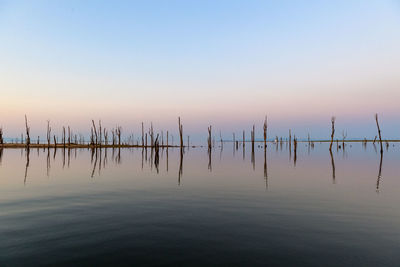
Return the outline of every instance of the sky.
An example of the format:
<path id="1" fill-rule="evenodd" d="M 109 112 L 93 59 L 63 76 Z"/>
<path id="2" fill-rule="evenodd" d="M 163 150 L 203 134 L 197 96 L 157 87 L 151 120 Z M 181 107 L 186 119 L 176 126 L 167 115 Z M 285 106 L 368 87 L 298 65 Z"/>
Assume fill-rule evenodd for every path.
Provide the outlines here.
<path id="1" fill-rule="evenodd" d="M 69 125 L 77 132 L 87 134 L 90 130 L 91 119 L 101 120 L 106 128 L 122 125 L 124 134 L 139 133 L 141 121 L 148 127 L 152 121 L 157 131 L 161 129 L 178 132 L 177 117 L 181 116 L 186 134 L 205 140 L 208 124 L 213 125 L 214 133 L 227 139 L 245 129 L 248 133 L 252 125 L 256 125 L 257 136 L 261 137 L 263 119 L 268 114 L 269 136 L 286 136 L 289 128 L 300 137 L 326 138 L 330 134 L 330 116 L 337 116 L 337 133 L 347 132 L 347 137 L 362 138 L 376 135 L 374 114 L 379 112 L 384 138 L 400 137 L 400 1 L 251 1 L 220 0 L 208 1 L 9 1 L 0 0 L 0 123 L 6 136 L 19 136 L 24 130 L 24 114 L 27 114 L 33 136 L 45 136 L 46 122 L 50 119 L 54 133 L 60 133 L 62 125 Z"/>

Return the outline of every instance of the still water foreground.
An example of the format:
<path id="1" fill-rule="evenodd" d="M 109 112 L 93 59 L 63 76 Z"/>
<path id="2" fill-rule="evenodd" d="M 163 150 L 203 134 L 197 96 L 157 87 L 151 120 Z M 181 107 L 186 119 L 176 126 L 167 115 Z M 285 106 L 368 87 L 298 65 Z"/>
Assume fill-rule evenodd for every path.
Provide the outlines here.
<path id="1" fill-rule="evenodd" d="M 70 150 L 43 150 L 3 149 L 0 154 L 0 266 L 25 266 L 48 265 L 66 266 L 77 265 L 202 266 L 206 265 L 249 266 L 281 265 L 300 266 L 400 266 L 400 145 L 391 145 L 381 157 L 372 144 L 364 145 L 357 143 L 347 145 L 345 150 L 335 148 L 332 158 L 326 144 L 317 144 L 313 148 L 302 142 L 297 150 L 296 161 L 286 144 L 269 144 L 267 150 L 256 146 L 255 153 L 225 144 L 223 148 L 215 147 L 209 156 L 205 148 L 190 148 L 181 156 L 179 149 L 160 150 L 158 160 L 151 150 L 134 149 Z"/>

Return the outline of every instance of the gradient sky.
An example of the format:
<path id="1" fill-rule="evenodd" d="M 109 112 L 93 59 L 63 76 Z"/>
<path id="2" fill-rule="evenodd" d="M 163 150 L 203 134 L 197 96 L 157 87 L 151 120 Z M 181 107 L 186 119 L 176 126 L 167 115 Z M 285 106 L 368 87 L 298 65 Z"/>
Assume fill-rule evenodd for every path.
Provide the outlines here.
<path id="1" fill-rule="evenodd" d="M 51 120 L 54 130 L 59 132 L 62 125 L 70 125 L 76 132 L 89 133 L 91 119 L 101 119 L 108 129 L 118 123 L 122 125 L 125 133 L 133 131 L 137 133 L 141 121 L 153 122 L 155 127 L 177 131 L 177 116 L 181 115 L 187 134 L 206 136 L 206 126 L 210 123 L 228 139 L 233 131 L 239 132 L 243 129 L 249 129 L 254 122 L 261 133 L 264 116 L 268 113 L 271 135 L 286 135 L 290 127 L 298 136 L 327 137 L 330 131 L 330 116 L 336 115 L 338 134 L 345 128 L 349 137 L 375 136 L 374 112 L 381 115 L 383 133 L 385 138 L 400 137 L 400 1 L 183 1 L 0 1 L 0 122 L 7 136 L 18 136 L 24 129 L 24 114 L 28 114 L 33 136 L 45 134 L 46 120 Z"/>

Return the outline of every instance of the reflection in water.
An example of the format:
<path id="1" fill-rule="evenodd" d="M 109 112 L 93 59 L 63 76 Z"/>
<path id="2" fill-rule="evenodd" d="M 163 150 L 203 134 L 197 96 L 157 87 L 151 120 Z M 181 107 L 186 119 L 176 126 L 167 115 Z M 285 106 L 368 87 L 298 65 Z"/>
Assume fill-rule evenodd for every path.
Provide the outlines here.
<path id="1" fill-rule="evenodd" d="M 297 158 L 297 139 L 295 135 L 294 138 L 294 142 L 293 140 L 294 144 L 294 166 L 296 166 Z"/>
<path id="2" fill-rule="evenodd" d="M 181 177 L 183 174 L 183 156 L 184 150 L 183 152 L 183 147 L 181 147 L 180 150 L 180 161 L 179 165 L 178 180 L 178 185 L 182 184 L 181 183 Z"/>
<path id="3" fill-rule="evenodd" d="M 169 158 L 168 147 L 167 145 L 166 152 L 166 170 L 168 173 L 169 163 Z M 142 167 L 143 165 L 143 152 L 142 154 Z"/>
<path id="4" fill-rule="evenodd" d="M 62 160 L 63 164 L 63 169 L 65 166 L 65 147 L 63 147 L 63 156 Z"/>
<path id="5" fill-rule="evenodd" d="M 212 171 L 212 149 L 210 146 L 208 149 L 208 170 L 211 171 Z"/>
<path id="6" fill-rule="evenodd" d="M 98 156 L 97 148 L 92 148 L 92 163 L 93 161 L 93 155 L 95 155 L 95 158 L 92 171 L 91 176 L 93 179 L 96 168 L 97 164 Z"/>
<path id="7" fill-rule="evenodd" d="M 255 169 L 255 156 L 254 149 L 252 149 L 251 154 L 251 160 L 253 168 L 254 171 Z"/>
<path id="8" fill-rule="evenodd" d="M 376 186 L 376 192 L 379 193 L 380 186 L 380 182 L 382 177 L 382 166 L 383 156 L 383 152 L 381 149 L 380 155 L 380 159 L 379 168 L 377 181 Z"/>
<path id="9" fill-rule="evenodd" d="M 29 145 L 26 150 L 26 160 L 25 173 L 24 180 L 24 184 L 25 186 L 26 182 L 28 171 L 30 160 L 30 150 Z"/>
<path id="10" fill-rule="evenodd" d="M 159 136 L 158 133 L 155 140 L 155 154 L 154 163 L 157 173 L 159 173 L 159 142 L 158 144 L 159 140 L 158 141 Z"/>
<path id="11" fill-rule="evenodd" d="M 70 169 L 62 169 L 62 152 L 40 150 L 40 157 L 33 151 L 0 148 L 1 219 L 3 226 L 0 230 L 1 262 L 11 266 L 22 265 L 31 258 L 36 265 L 58 265 L 68 251 L 75 251 L 76 258 L 86 262 L 108 262 L 114 265 L 124 265 L 119 260 L 135 259 L 128 265 L 145 265 L 156 260 L 155 265 L 188 265 L 198 259 L 204 265 L 214 265 L 215 255 L 229 255 L 218 262 L 229 266 L 244 259 L 254 259 L 248 266 L 270 261 L 280 265 L 295 266 L 299 259 L 317 267 L 328 259 L 333 265 L 343 266 L 344 257 L 356 266 L 382 265 L 395 266 L 398 244 L 397 234 L 400 228 L 398 212 L 399 186 L 397 159 L 398 149 L 385 150 L 385 181 L 382 180 L 383 153 L 378 164 L 372 144 L 366 153 L 361 145 L 346 146 L 346 160 L 339 154 L 327 153 L 327 143 L 317 144 L 310 156 L 304 156 L 312 143 L 297 146 L 300 163 L 293 169 L 293 162 L 287 162 L 288 150 L 275 152 L 274 143 L 267 147 L 262 145 L 255 147 L 254 158 L 258 160 L 255 173 L 247 160 L 232 157 L 233 146 L 225 144 L 222 160 L 215 162 L 215 152 L 204 148 L 185 150 L 171 147 L 165 151 L 154 148 L 154 172 L 150 172 L 151 161 L 144 161 L 145 148 L 114 150 L 115 156 L 111 161 L 111 148 L 73 148 L 70 152 Z M 206 244 L 204 255 L 210 255 L 209 260 L 189 252 L 199 248 L 199 242 Z M 335 179 L 335 164 L 338 164 L 338 184 L 332 187 L 331 178 Z M 164 155 L 171 164 L 168 174 L 164 168 Z M 185 159 L 185 182 L 183 183 L 183 155 Z M 182 252 L 188 252 L 187 260 L 182 261 Z M 91 179 L 90 175 L 97 176 L 97 170 L 102 179 Z M 211 174 L 207 169 L 207 162 L 214 169 Z M 294 260 L 286 260 L 282 253 L 289 255 Z M 163 251 L 174 243 L 173 250 Z M 249 146 L 246 157 L 252 157 Z M 54 179 L 46 179 L 45 171 Z M 319 246 L 304 246 L 305 242 Z M 58 152 L 56 161 L 50 162 Z M 117 166 L 118 157 L 122 164 Z M 113 262 L 108 261 L 113 254 Z"/>
<path id="12" fill-rule="evenodd" d="M 50 166 L 50 150 L 48 147 L 47 151 L 46 166 L 46 175 L 49 176 Z"/>
<path id="13" fill-rule="evenodd" d="M 268 174 L 267 159 L 267 153 L 266 146 L 264 146 L 264 174 L 266 189 L 268 189 Z"/>
<path id="14" fill-rule="evenodd" d="M 333 155 L 331 149 L 330 152 L 331 161 L 332 169 L 332 181 L 334 185 L 336 182 L 335 168 L 335 164 Z"/>
<path id="15" fill-rule="evenodd" d="M 138 159 L 138 168 L 144 170 L 146 163 L 151 171 L 154 163 L 154 171 L 160 174 L 160 161 L 164 156 L 164 149 L 166 149 L 165 153 L 166 159 L 166 172 L 169 172 L 170 148 L 162 148 L 160 153 L 160 146 L 157 145 L 152 149 L 150 158 L 146 159 L 147 149 L 143 147 Z M 90 177 L 94 177 L 96 173 L 100 176 L 108 163 L 108 148 L 93 147 L 87 149 L 90 161 Z M 63 169 L 65 164 L 69 166 L 75 165 L 73 161 L 77 158 L 78 150 L 87 150 L 80 148 L 62 148 L 61 158 Z M 51 162 L 51 156 L 56 162 L 57 148 L 52 153 L 51 148 L 45 148 L 43 154 L 43 159 L 46 163 L 46 176 L 49 177 L 56 164 Z M 265 185 L 268 189 L 268 170 L 267 147 L 261 145 L 256 147 L 260 148 L 260 156 L 263 156 L 264 161 L 263 168 L 263 175 L 265 179 Z M 183 147 L 179 152 L 177 159 L 179 161 L 178 174 L 178 184 L 181 184 L 183 173 L 183 158 L 186 151 Z M 25 158 L 25 166 L 24 185 L 26 182 L 30 165 L 31 149 L 20 149 L 26 154 L 22 156 Z M 336 184 L 336 167 L 335 160 L 337 161 L 339 157 L 335 158 L 332 151 L 329 152 L 330 159 L 332 184 Z M 293 153 L 294 166 L 296 166 L 298 149 L 298 142 L 296 136 L 293 140 L 293 151 L 291 151 L 289 142 L 287 142 L 287 150 L 283 153 Z M 382 176 L 383 151 L 380 156 L 379 170 L 375 188 L 378 193 L 380 189 Z M 112 151 L 114 158 L 111 162 L 121 165 L 121 148 L 113 148 Z M 212 148 L 207 150 L 207 169 L 211 172 L 213 168 Z M 258 151 L 255 148 L 255 151 L 249 150 L 253 172 L 257 170 L 255 162 Z M 344 153 L 344 146 L 340 146 L 343 151 L 343 155 L 342 159 L 347 160 L 348 154 L 353 146 L 348 144 Z M 223 158 L 228 154 L 223 152 L 220 154 L 221 160 L 218 164 L 223 164 L 227 161 Z M 314 149 L 314 143 L 310 142 L 305 146 L 301 146 L 305 149 Z M 4 162 L 4 148 L 0 149 L 0 163 Z M 371 153 L 376 153 L 376 145 L 372 144 L 370 148 Z M 235 150 L 237 146 L 236 140 L 234 145 L 228 147 Z M 245 146 L 243 146 L 243 157 L 245 157 Z M 136 149 L 127 149 L 126 151 L 132 152 Z M 159 144 L 158 136 L 154 143 Z M 232 162 L 235 158 L 229 153 Z M 313 166 L 306 168 L 313 170 Z M 280 147 L 280 140 L 278 144 Z M 261 154 L 263 151 L 264 155 Z"/>

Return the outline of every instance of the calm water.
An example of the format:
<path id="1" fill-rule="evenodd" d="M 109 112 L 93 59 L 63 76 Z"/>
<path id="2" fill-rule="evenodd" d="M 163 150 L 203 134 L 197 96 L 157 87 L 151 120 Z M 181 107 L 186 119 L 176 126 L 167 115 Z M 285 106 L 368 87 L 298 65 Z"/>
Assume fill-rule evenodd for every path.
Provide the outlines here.
<path id="1" fill-rule="evenodd" d="M 18 149 L 5 149 L 1 152 L 0 175 L 0 266 L 53 265 L 91 265 L 200 266 L 209 265 L 248 266 L 269 265 L 312 266 L 400 266 L 400 145 L 391 145 L 384 153 L 382 162 L 372 143 L 365 146 L 357 143 L 347 146 L 345 151 L 334 149 L 332 159 L 327 144 L 315 144 L 314 149 L 300 143 L 295 164 L 293 151 L 289 153 L 287 145 L 269 145 L 265 156 L 263 148 L 257 146 L 253 156 L 249 144 L 244 154 L 241 145 L 237 151 L 228 143 L 222 148 L 216 147 L 209 158 L 206 148 L 193 148 L 186 150 L 181 161 L 179 149 L 162 150 L 159 155 L 159 164 L 155 164 L 155 155 L 140 149 L 103 150 L 93 154 L 88 150 L 44 150 L 30 149 L 28 163 L 26 151 Z"/>

